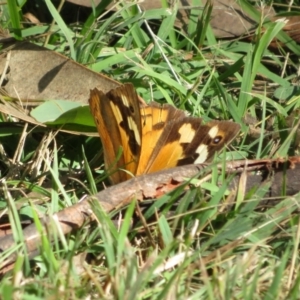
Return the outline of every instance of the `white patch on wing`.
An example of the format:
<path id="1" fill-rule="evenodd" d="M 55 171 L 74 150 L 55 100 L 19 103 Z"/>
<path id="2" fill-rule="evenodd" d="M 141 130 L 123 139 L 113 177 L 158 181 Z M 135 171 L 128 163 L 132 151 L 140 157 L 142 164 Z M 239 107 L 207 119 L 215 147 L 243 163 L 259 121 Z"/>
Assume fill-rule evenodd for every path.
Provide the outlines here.
<path id="1" fill-rule="evenodd" d="M 136 141 L 139 146 L 141 145 L 141 141 L 139 131 L 137 127 L 137 126 L 136 122 L 131 118 L 133 117 L 129 117 L 127 118 L 128 120 L 128 124 L 130 129 L 133 130 L 135 138 Z"/>
<path id="2" fill-rule="evenodd" d="M 130 105 L 129 104 L 127 97 L 125 95 L 121 95 L 122 101 L 124 105 L 125 106 L 129 108 Z"/>
<path id="3" fill-rule="evenodd" d="M 194 164 L 199 164 L 203 163 L 207 160 L 208 154 L 208 150 L 206 145 L 205 144 L 201 144 L 196 150 L 195 152 L 199 154 L 198 158 L 195 160 Z"/>
<path id="4" fill-rule="evenodd" d="M 181 126 L 179 130 L 180 138 L 179 143 L 191 143 L 195 135 L 195 131 L 192 127 L 190 123 L 186 123 Z"/>
<path id="5" fill-rule="evenodd" d="M 120 111 L 119 107 L 112 102 L 110 102 L 110 104 L 112 108 L 112 110 L 115 112 L 115 116 L 118 124 L 119 124 L 123 121 L 121 112 Z"/>
<path id="6" fill-rule="evenodd" d="M 215 126 L 214 126 L 209 130 L 208 135 L 213 139 L 216 137 L 219 131 L 219 129 L 217 125 Z"/>

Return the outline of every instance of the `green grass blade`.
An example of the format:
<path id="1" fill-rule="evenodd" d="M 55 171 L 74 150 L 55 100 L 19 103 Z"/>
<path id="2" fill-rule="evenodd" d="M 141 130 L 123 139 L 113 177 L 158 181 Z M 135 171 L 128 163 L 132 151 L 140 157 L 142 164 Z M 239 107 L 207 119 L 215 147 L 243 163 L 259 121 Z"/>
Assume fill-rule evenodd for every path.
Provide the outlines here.
<path id="1" fill-rule="evenodd" d="M 70 50 L 71 58 L 76 61 L 76 55 L 75 51 L 74 44 L 71 32 L 58 12 L 55 7 L 50 0 L 45 0 L 45 2 L 51 14 L 58 26 L 60 28 L 64 35 L 68 43 L 68 45 L 70 48 Z"/>

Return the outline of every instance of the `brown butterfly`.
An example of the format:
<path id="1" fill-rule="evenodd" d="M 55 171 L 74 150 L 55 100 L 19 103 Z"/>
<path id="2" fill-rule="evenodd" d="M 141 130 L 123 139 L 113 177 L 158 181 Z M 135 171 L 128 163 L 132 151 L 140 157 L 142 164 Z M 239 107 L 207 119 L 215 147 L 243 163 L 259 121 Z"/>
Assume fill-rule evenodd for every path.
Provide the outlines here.
<path id="1" fill-rule="evenodd" d="M 89 102 L 102 143 L 106 168 L 111 172 L 110 179 L 115 184 L 127 180 L 135 176 L 186 164 L 199 163 L 205 162 L 212 158 L 215 152 L 219 150 L 232 141 L 240 129 L 240 125 L 229 121 L 212 121 L 203 125 L 202 119 L 188 116 L 185 112 L 167 104 L 161 105 L 153 101 L 146 106 L 140 106 L 138 96 L 132 84 L 125 84 L 106 93 L 97 89 L 91 90 Z M 120 158 L 117 161 L 118 153 Z M 120 146 L 122 151 L 120 156 Z"/>

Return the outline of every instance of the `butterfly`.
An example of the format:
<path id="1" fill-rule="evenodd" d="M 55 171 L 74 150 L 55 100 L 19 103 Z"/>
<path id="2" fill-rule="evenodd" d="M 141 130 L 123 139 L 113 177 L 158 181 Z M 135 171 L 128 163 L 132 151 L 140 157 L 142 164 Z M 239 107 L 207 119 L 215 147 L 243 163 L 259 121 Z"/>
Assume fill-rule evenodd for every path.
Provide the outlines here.
<path id="1" fill-rule="evenodd" d="M 124 84 L 106 93 L 95 88 L 90 93 L 89 104 L 103 147 L 105 166 L 110 172 L 110 178 L 113 184 L 122 182 L 136 176 L 187 164 L 199 164 L 209 161 L 215 153 L 233 140 L 240 130 L 240 125 L 230 121 L 211 121 L 204 124 L 201 118 L 187 116 L 185 112 L 167 104 L 161 105 L 155 102 L 151 102 L 147 105 L 140 105 L 138 96 L 132 84 Z"/>

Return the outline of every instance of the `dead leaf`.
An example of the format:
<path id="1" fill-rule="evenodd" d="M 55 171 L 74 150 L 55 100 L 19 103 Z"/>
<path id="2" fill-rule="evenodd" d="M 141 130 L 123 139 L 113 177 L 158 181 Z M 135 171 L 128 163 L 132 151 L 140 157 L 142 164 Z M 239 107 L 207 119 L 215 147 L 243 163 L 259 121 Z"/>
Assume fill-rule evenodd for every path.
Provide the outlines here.
<path id="1" fill-rule="evenodd" d="M 25 100 L 35 101 L 52 99 L 69 100 L 86 104 L 88 100 L 90 89 L 96 88 L 107 92 L 121 84 L 101 74 L 94 72 L 64 56 L 42 47 L 26 42 L 22 42 L 14 45 L 10 52 L 10 58 L 7 54 L 7 51 L 0 56 L 0 70 L 4 68 L 8 58 L 9 71 L 6 77 L 8 81 L 4 88 L 11 97 L 22 99 L 23 105 L 27 105 Z"/>

